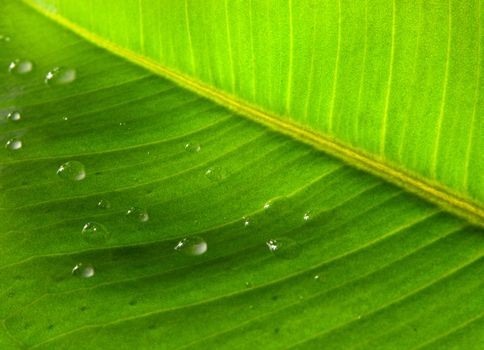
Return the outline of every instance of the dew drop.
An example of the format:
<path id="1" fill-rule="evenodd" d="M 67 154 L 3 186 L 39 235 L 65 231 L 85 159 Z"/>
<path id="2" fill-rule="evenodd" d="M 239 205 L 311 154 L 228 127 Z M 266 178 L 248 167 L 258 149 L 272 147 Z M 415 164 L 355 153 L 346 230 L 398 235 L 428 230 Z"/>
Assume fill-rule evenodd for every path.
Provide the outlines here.
<path id="1" fill-rule="evenodd" d="M 97 203 L 97 207 L 101 209 L 109 209 L 111 208 L 111 204 L 108 200 L 102 199 Z"/>
<path id="2" fill-rule="evenodd" d="M 290 238 L 280 238 L 278 239 L 272 239 L 267 241 L 266 244 L 269 249 L 274 255 L 274 256 L 279 257 L 285 259 L 293 259 L 299 256 L 301 252 L 301 246 L 297 242 Z"/>
<path id="3" fill-rule="evenodd" d="M 73 82 L 76 78 L 76 70 L 72 68 L 56 67 L 54 68 L 48 72 L 45 78 L 45 82 L 50 85 L 60 85 L 67 84 Z"/>
<path id="4" fill-rule="evenodd" d="M 253 287 L 253 283 L 249 281 L 245 282 L 246 289 L 247 288 L 252 288 Z"/>
<path id="5" fill-rule="evenodd" d="M 81 162 L 75 161 L 69 161 L 59 166 L 57 173 L 62 179 L 74 181 L 79 181 L 83 180 L 86 176 L 85 168 L 83 164 Z"/>
<path id="6" fill-rule="evenodd" d="M 12 111 L 14 112 L 10 112 L 7 116 L 7 120 L 15 122 L 20 120 L 21 118 L 21 114 L 17 111 Z"/>
<path id="7" fill-rule="evenodd" d="M 63 121 L 67 121 L 70 119 L 66 116 L 65 116 L 63 117 L 62 118 Z"/>
<path id="8" fill-rule="evenodd" d="M 149 215 L 146 210 L 143 209 L 138 207 L 130 207 L 126 213 L 127 216 L 133 220 L 135 220 L 141 222 L 147 222 L 149 219 Z"/>
<path id="9" fill-rule="evenodd" d="M 91 264 L 79 263 L 72 268 L 72 275 L 75 276 L 85 278 L 90 278 L 94 276 L 95 272 L 94 268 Z"/>
<path id="10" fill-rule="evenodd" d="M 248 227 L 251 223 L 251 219 L 248 217 L 244 217 L 242 218 L 243 220 L 244 227 Z"/>
<path id="11" fill-rule="evenodd" d="M 103 244 L 107 242 L 110 238 L 110 234 L 104 225 L 94 222 L 89 222 L 84 225 L 82 229 L 81 234 L 85 241 L 91 244 Z"/>
<path id="12" fill-rule="evenodd" d="M 304 212 L 303 219 L 306 223 L 307 222 L 311 220 L 312 216 L 310 211 L 309 211 L 305 213 Z"/>
<path id="13" fill-rule="evenodd" d="M 224 168 L 217 166 L 213 166 L 209 168 L 205 171 L 205 176 L 212 181 L 217 182 L 224 180 L 228 175 L 228 173 Z"/>
<path id="14" fill-rule="evenodd" d="M 9 72 L 15 74 L 20 74 L 18 75 L 26 74 L 32 71 L 33 69 L 33 64 L 32 62 L 28 60 L 24 60 L 16 59 L 9 64 Z"/>
<path id="15" fill-rule="evenodd" d="M 318 275 L 316 275 L 312 278 L 314 278 L 314 280 L 319 280 L 320 276 Z"/>
<path id="16" fill-rule="evenodd" d="M 174 249 L 187 255 L 196 256 L 204 254 L 207 250 L 208 247 L 206 241 L 202 238 L 198 236 L 193 236 L 185 238 L 178 242 Z"/>
<path id="17" fill-rule="evenodd" d="M 6 142 L 5 147 L 5 148 L 9 150 L 14 151 L 18 150 L 22 148 L 22 142 L 20 139 L 16 138 L 12 138 Z"/>
<path id="18" fill-rule="evenodd" d="M 201 145 L 199 143 L 195 142 L 190 142 L 185 144 L 185 149 L 187 152 L 196 153 L 200 152 L 201 148 Z"/>
<path id="19" fill-rule="evenodd" d="M 0 42 L 4 42 L 6 43 L 11 41 L 11 38 L 8 36 L 0 34 Z"/>

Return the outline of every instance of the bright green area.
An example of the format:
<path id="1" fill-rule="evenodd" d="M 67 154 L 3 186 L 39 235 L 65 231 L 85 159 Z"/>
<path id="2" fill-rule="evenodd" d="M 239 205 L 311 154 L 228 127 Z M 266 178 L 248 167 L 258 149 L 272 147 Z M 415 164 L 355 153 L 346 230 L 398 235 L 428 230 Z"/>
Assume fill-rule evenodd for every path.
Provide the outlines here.
<path id="1" fill-rule="evenodd" d="M 204 82 L 279 116 L 368 153 L 371 157 L 446 187 L 457 195 L 484 204 L 483 176 L 484 172 L 484 97 L 482 90 L 483 78 L 483 2 L 478 0 L 417 0 L 292 0 L 226 0 L 222 1 L 192 0 L 137 0 L 105 1 L 33 0 L 38 4 L 121 46 L 143 55 L 171 69 Z"/>
<path id="2" fill-rule="evenodd" d="M 87 43 L 23 5 L 11 1 L 1 3 L 0 32 L 12 40 L 0 42 L 0 140 L 4 143 L 15 137 L 23 142 L 19 150 L 0 149 L 0 350 L 32 348 L 41 349 L 309 349 L 408 349 L 418 347 L 437 349 L 478 349 L 484 340 L 482 331 L 484 306 L 483 277 L 484 233 L 414 196 L 317 151 L 234 114 Z M 173 249 L 181 239 L 195 235 L 204 238 L 209 250 L 201 256 L 186 256 Z M 89 244 L 80 236 L 83 225 L 93 221 L 105 226 L 112 237 L 104 244 Z M 44 83 L 45 74 L 56 66 L 77 69 L 77 79 L 70 84 L 49 86 Z M 56 175 L 57 168 L 68 160 L 83 163 L 87 176 L 81 181 L 67 181 Z M 264 242 L 271 239 L 293 239 L 297 247 L 274 256 Z M 34 71 L 23 75 L 9 74 L 6 67 L 16 58 L 32 60 Z M 94 265 L 95 275 L 89 279 L 71 275 L 72 268 L 79 262 Z M 132 205 L 146 210 L 150 219 L 143 223 L 125 215 Z M 15 122 L 4 117 L 11 111 L 20 111 L 21 119 Z M 185 151 L 186 143 L 202 146 L 199 152 Z M 97 208 L 100 200 L 110 201 L 111 208 Z M 220 176 L 205 176 L 210 167 Z M 263 207 L 271 199 L 271 206 L 264 211 Z"/>

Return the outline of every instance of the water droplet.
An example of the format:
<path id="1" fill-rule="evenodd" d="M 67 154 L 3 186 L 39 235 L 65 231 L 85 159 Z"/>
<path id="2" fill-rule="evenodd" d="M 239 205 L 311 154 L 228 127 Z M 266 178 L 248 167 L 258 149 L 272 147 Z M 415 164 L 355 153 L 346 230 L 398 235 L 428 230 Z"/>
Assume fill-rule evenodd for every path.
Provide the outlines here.
<path id="1" fill-rule="evenodd" d="M 108 200 L 102 199 L 98 202 L 97 206 L 98 208 L 103 209 L 109 209 L 111 208 L 111 204 Z"/>
<path id="2" fill-rule="evenodd" d="M 246 283 L 245 281 L 245 286 L 248 288 L 252 288 L 253 286 L 252 282 L 248 281 Z"/>
<path id="3" fill-rule="evenodd" d="M 94 244 L 101 244 L 105 243 L 109 240 L 110 236 L 109 232 L 104 225 L 94 222 L 89 222 L 84 225 L 81 232 L 82 236 L 87 243 Z"/>
<path id="4" fill-rule="evenodd" d="M 5 145 L 6 149 L 14 151 L 22 148 L 22 142 L 20 139 L 16 138 L 11 138 L 13 139 L 8 140 Z"/>
<path id="5" fill-rule="evenodd" d="M 125 126 L 126 124 L 126 122 L 119 122 L 119 126 Z"/>
<path id="6" fill-rule="evenodd" d="M 143 209 L 138 207 L 133 207 L 129 208 L 126 214 L 129 218 L 131 218 L 140 222 L 147 222 L 149 219 L 149 215 L 146 210 Z"/>
<path id="7" fill-rule="evenodd" d="M 76 181 L 80 181 L 84 179 L 86 175 L 85 169 L 83 164 L 77 161 L 69 161 L 65 163 L 61 165 L 60 165 L 57 171 L 57 175 L 66 180 Z"/>
<path id="8" fill-rule="evenodd" d="M 212 181 L 216 182 L 224 180 L 228 175 L 228 173 L 224 168 L 217 166 L 213 166 L 209 168 L 205 171 L 205 176 Z"/>
<path id="9" fill-rule="evenodd" d="M 289 197 L 281 196 L 270 200 L 265 203 L 263 207 L 265 213 L 266 213 L 272 216 L 279 215 L 283 215 L 281 214 L 287 212 L 291 211 L 291 204 L 288 198 Z"/>
<path id="10" fill-rule="evenodd" d="M 183 239 L 176 245 L 174 249 L 187 255 L 196 256 L 204 254 L 207 250 L 208 247 L 206 241 L 202 238 L 197 236 L 188 237 Z"/>
<path id="11" fill-rule="evenodd" d="M 245 227 L 249 226 L 251 223 L 251 221 L 249 217 L 243 217 L 243 222 Z"/>
<path id="12" fill-rule="evenodd" d="M 15 121 L 19 121 L 21 118 L 21 114 L 19 112 L 15 111 L 11 112 L 7 115 L 7 120 L 17 122 Z"/>
<path id="13" fill-rule="evenodd" d="M 320 276 L 318 275 L 316 275 L 312 278 L 314 278 L 314 280 L 319 280 Z"/>
<path id="14" fill-rule="evenodd" d="M 312 216 L 310 211 L 309 211 L 305 213 L 304 212 L 303 219 L 303 220 L 307 222 L 311 220 Z"/>
<path id="15" fill-rule="evenodd" d="M 68 121 L 69 118 L 66 116 L 65 115 L 62 119 L 64 120 L 62 121 Z"/>
<path id="16" fill-rule="evenodd" d="M 45 82 L 50 85 L 60 85 L 67 84 L 73 82 L 76 78 L 76 70 L 71 68 L 57 67 L 56 67 L 47 73 L 47 74 L 45 78 Z"/>
<path id="17" fill-rule="evenodd" d="M 32 62 L 28 60 L 24 60 L 16 59 L 9 64 L 9 72 L 15 74 L 26 74 L 32 71 L 33 69 L 33 64 Z"/>
<path id="18" fill-rule="evenodd" d="M 94 268 L 91 264 L 78 263 L 72 270 L 72 275 L 85 278 L 90 278 L 94 276 L 95 272 Z"/>
<path id="19" fill-rule="evenodd" d="M 185 150 L 192 153 L 196 153 L 200 152 L 201 148 L 201 145 L 199 143 L 195 142 L 190 142 L 185 145 Z"/>
<path id="20" fill-rule="evenodd" d="M 272 239 L 267 241 L 266 244 L 270 251 L 277 257 L 285 259 L 293 259 L 299 256 L 301 252 L 301 246 L 297 242 L 290 238 L 280 238 L 278 239 Z"/>
<path id="21" fill-rule="evenodd" d="M 0 42 L 6 42 L 6 43 L 11 41 L 11 38 L 9 36 L 3 35 L 0 34 Z"/>

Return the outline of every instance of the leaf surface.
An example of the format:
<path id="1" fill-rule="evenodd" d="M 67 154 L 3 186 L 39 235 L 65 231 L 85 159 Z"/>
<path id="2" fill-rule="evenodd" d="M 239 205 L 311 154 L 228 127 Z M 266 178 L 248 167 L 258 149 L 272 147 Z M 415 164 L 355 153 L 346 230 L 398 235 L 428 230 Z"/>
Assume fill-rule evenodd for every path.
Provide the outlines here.
<path id="1" fill-rule="evenodd" d="M 299 348 L 303 349 L 394 348 L 478 349 L 482 339 L 484 294 L 482 290 L 484 231 L 378 178 L 351 167 L 319 151 L 244 118 L 90 44 L 18 2 L 3 1 L 1 10 L 0 33 L 11 38 L 0 42 L 0 66 L 6 68 L 16 58 L 33 62 L 33 72 L 18 75 L 1 69 L 0 102 L 2 143 L 15 138 L 22 141 L 21 149 L 0 151 L 0 349 L 148 349 Z M 55 66 L 76 69 L 76 79 L 67 85 L 47 85 L 43 79 Z M 201 236 L 209 248 L 204 255 L 190 256 L 174 249 L 182 239 Z M 89 244 L 80 231 L 89 222 L 106 228 L 111 237 L 103 244 Z M 73 160 L 84 165 L 86 177 L 79 181 L 66 180 L 56 174 L 60 165 Z M 90 279 L 72 275 L 71 271 L 77 263 L 91 264 L 96 272 Z M 132 206 L 146 211 L 150 219 L 126 214 Z M 287 243 L 272 254 L 267 241 Z M 16 110 L 22 115 L 18 121 L 5 117 Z"/>

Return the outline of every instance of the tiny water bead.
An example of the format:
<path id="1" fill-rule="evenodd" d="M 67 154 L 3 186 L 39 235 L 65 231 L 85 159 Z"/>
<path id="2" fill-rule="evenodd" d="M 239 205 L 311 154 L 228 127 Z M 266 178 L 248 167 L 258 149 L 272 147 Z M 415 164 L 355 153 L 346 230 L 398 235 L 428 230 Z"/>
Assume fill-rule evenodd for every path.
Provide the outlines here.
<path id="1" fill-rule="evenodd" d="M 33 69 L 33 65 L 32 61 L 16 59 L 9 64 L 9 72 L 15 74 L 25 74 L 30 73 Z"/>
<path id="2" fill-rule="evenodd" d="M 69 161 L 59 166 L 57 173 L 62 179 L 74 181 L 79 181 L 83 180 L 86 176 L 85 168 L 83 164 L 81 162 L 77 161 Z"/>
<path id="3" fill-rule="evenodd" d="M 306 222 L 311 220 L 312 218 L 311 212 L 309 211 L 305 213 L 304 213 L 303 218 L 304 222 L 305 220 Z"/>
<path id="4" fill-rule="evenodd" d="M 130 207 L 126 213 L 127 216 L 131 219 L 141 222 L 147 222 L 149 219 L 149 215 L 146 210 L 143 209 L 138 207 Z"/>
<path id="5" fill-rule="evenodd" d="M 103 244 L 107 242 L 110 238 L 110 234 L 106 227 L 100 223 L 92 222 L 87 222 L 83 227 L 81 233 L 82 236 L 85 241 L 90 244 Z"/>
<path id="6" fill-rule="evenodd" d="M 10 37 L 6 35 L 0 34 L 0 42 L 2 42 L 7 43 L 11 41 L 11 38 Z"/>
<path id="7" fill-rule="evenodd" d="M 194 256 L 198 256 L 203 254 L 207 251 L 208 247 L 206 241 L 202 238 L 198 236 L 193 236 L 185 238 L 178 242 L 178 243 L 174 248 L 175 250 L 180 252 L 186 255 Z"/>
<path id="8" fill-rule="evenodd" d="M 5 148 L 9 150 L 14 151 L 18 150 L 22 148 L 22 142 L 20 139 L 16 138 L 12 138 L 8 140 L 5 145 Z"/>
<path id="9" fill-rule="evenodd" d="M 79 263 L 77 264 L 76 264 L 72 270 L 72 275 L 75 276 L 85 278 L 89 278 L 93 277 L 95 273 L 95 269 L 94 268 L 91 264 Z"/>
<path id="10" fill-rule="evenodd" d="M 266 244 L 270 251 L 277 257 L 285 259 L 293 259 L 299 256 L 301 252 L 301 246 L 297 242 L 290 238 L 284 237 L 282 238 L 267 240 Z"/>
<path id="11" fill-rule="evenodd" d="M 45 82 L 50 85 L 62 85 L 67 84 L 73 82 L 76 78 L 77 74 L 75 69 L 71 68 L 60 67 L 56 67 L 47 73 L 47 74 L 45 78 Z"/>
<path id="12" fill-rule="evenodd" d="M 251 219 L 248 217 L 243 217 L 242 220 L 243 218 L 243 223 L 245 227 L 249 226 L 251 223 Z"/>
<path id="13" fill-rule="evenodd" d="M 21 118 L 21 114 L 17 111 L 12 111 L 14 112 L 10 112 L 7 116 L 7 120 L 10 121 L 16 122 L 20 120 Z"/>
<path id="14" fill-rule="evenodd" d="M 196 153 L 200 152 L 201 148 L 201 146 L 199 143 L 195 142 L 189 142 L 185 144 L 185 147 L 184 147 L 186 151 L 192 153 Z"/>
<path id="15" fill-rule="evenodd" d="M 111 204 L 108 200 L 102 199 L 97 203 L 97 207 L 101 209 L 109 209 L 111 208 Z"/>
<path id="16" fill-rule="evenodd" d="M 206 170 L 205 175 L 209 180 L 216 182 L 224 180 L 228 175 L 228 174 L 227 170 L 219 166 L 212 166 Z"/>

